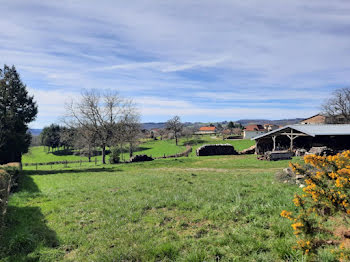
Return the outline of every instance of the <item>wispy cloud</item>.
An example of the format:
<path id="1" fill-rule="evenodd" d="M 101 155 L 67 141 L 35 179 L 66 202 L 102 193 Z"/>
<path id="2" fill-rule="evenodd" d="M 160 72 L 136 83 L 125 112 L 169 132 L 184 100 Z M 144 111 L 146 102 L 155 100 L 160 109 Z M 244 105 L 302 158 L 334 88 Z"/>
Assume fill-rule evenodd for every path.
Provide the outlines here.
<path id="1" fill-rule="evenodd" d="M 12 0 L 2 3 L 0 50 L 1 62 L 16 65 L 24 81 L 31 89 L 39 103 L 39 117 L 34 126 L 48 124 L 58 118 L 61 113 L 65 98 L 79 93 L 82 88 L 116 89 L 124 96 L 133 97 L 143 107 L 143 121 L 156 121 L 177 113 L 190 120 L 211 121 L 224 117 L 228 119 L 255 117 L 269 118 L 311 115 L 319 110 L 319 105 L 336 88 L 349 85 L 350 61 L 348 57 L 350 42 L 350 3 L 344 0 L 326 1 L 263 1 L 258 0 L 236 1 L 147 1 L 143 0 L 135 1 L 44 1 L 35 0 L 31 1 Z M 45 94 L 58 97 L 52 101 Z"/>

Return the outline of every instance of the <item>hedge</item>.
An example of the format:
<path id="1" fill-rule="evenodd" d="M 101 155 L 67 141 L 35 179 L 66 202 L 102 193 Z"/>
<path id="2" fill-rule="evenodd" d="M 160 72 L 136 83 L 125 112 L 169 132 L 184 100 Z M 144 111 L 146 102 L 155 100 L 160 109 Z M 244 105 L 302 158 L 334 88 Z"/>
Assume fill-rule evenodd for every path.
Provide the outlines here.
<path id="1" fill-rule="evenodd" d="M 4 218 L 6 213 L 8 200 L 10 192 L 17 186 L 17 184 L 21 168 L 21 164 L 19 163 L 11 163 L 4 165 L 0 166 L 0 232 L 2 231 L 1 229 L 4 223 Z"/>

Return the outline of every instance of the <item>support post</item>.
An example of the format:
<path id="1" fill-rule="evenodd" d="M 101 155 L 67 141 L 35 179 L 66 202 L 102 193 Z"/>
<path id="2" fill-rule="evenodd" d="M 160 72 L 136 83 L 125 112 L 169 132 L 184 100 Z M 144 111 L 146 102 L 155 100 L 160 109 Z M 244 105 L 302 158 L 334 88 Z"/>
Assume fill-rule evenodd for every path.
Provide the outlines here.
<path id="1" fill-rule="evenodd" d="M 276 149 L 276 136 L 272 136 L 273 144 L 273 150 L 271 151 L 275 151 Z"/>

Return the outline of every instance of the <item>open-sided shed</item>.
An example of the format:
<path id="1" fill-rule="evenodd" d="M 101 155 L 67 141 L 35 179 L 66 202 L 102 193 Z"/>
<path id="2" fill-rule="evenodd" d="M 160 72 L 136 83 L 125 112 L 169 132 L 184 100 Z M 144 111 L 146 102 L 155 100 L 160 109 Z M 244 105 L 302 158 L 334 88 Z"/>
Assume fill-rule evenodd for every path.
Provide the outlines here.
<path id="1" fill-rule="evenodd" d="M 331 124 L 313 125 L 298 124 L 294 125 L 289 125 L 253 138 L 251 139 L 256 141 L 256 154 L 262 154 L 268 151 L 291 149 L 290 150 L 301 148 L 308 150 L 312 147 L 317 146 L 326 146 L 335 150 L 350 149 L 350 124 Z"/>

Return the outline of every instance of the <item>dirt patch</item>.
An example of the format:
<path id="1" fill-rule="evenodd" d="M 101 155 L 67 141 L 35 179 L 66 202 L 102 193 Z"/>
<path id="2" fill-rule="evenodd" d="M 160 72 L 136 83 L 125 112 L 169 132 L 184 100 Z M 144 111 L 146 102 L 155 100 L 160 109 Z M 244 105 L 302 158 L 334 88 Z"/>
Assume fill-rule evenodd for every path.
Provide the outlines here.
<path id="1" fill-rule="evenodd" d="M 342 245 L 345 249 L 349 249 L 350 247 L 350 229 L 343 226 L 340 226 L 334 230 L 334 235 L 341 239 L 340 241 Z"/>
<path id="2" fill-rule="evenodd" d="M 220 232 L 219 228 L 211 221 L 206 219 L 200 219 L 191 217 L 190 214 L 186 214 L 176 209 L 169 209 L 165 207 L 163 208 L 153 208 L 146 211 L 142 214 L 146 217 L 162 217 L 161 221 L 159 222 L 157 226 L 167 228 L 165 229 L 173 231 L 178 235 L 196 238 L 201 238 L 208 234 L 219 234 Z"/>

